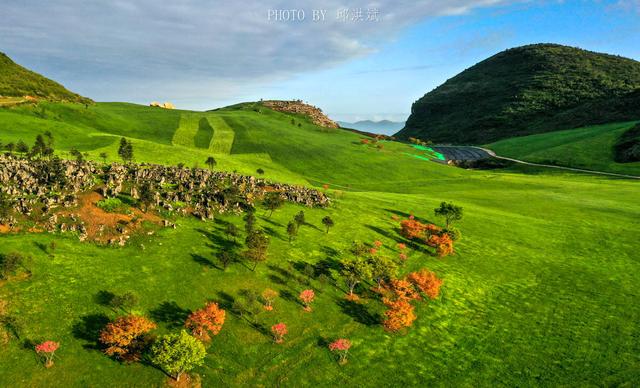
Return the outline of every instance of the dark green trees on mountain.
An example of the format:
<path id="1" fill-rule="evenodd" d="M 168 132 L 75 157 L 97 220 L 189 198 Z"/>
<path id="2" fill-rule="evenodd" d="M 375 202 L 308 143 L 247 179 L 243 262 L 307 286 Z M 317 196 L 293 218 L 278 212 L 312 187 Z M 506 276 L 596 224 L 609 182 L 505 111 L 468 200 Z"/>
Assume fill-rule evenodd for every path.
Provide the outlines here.
<path id="1" fill-rule="evenodd" d="M 638 124 L 625 132 L 614 146 L 614 158 L 616 162 L 622 163 L 635 162 L 640 161 L 640 124 Z"/>
<path id="2" fill-rule="evenodd" d="M 460 73 L 415 102 L 405 128 L 396 135 L 405 139 L 412 137 L 438 142 L 486 144 L 503 138 L 604 123 L 640 119 L 640 62 L 618 56 L 596 53 L 575 48 L 550 44 L 538 44 L 509 49 L 493 56 Z"/>
<path id="3" fill-rule="evenodd" d="M 71 92 L 58 83 L 29 70 L 13 62 L 7 55 L 0 53 L 0 96 L 4 96 L 23 97 L 28 96 L 53 101 L 67 101 L 85 103 L 91 103 L 92 101 L 75 93 Z"/>

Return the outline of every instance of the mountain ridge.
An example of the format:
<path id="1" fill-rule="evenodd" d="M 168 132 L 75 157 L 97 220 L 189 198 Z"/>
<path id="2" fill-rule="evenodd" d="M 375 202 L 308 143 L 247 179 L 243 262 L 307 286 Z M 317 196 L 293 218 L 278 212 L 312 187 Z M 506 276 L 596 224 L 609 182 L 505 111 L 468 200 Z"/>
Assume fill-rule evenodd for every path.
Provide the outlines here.
<path id="1" fill-rule="evenodd" d="M 520 136 L 588 125 L 630 120 L 640 118 L 640 106 L 634 103 L 640 100 L 640 62 L 632 59 L 565 46 L 545 43 L 517 47 L 500 52 L 480 62 L 451 78 L 419 99 L 412 105 L 411 114 L 404 128 L 395 135 L 402 138 L 416 137 L 437 142 L 483 144 L 515 136 Z M 609 112 L 608 106 L 618 107 L 615 112 Z M 597 118 L 593 113 L 594 109 L 600 113 Z"/>

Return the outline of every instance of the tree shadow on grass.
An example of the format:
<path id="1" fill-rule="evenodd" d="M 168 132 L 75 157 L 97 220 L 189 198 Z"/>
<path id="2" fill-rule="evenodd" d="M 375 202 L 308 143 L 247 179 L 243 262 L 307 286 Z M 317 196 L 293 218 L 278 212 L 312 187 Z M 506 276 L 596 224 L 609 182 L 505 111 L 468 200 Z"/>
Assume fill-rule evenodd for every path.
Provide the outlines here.
<path id="1" fill-rule="evenodd" d="M 88 342 L 82 346 L 86 349 L 100 350 L 102 347 L 99 341 L 100 333 L 110 321 L 109 317 L 102 313 L 94 313 L 96 314 L 91 314 L 81 317 L 79 322 L 76 322 L 72 327 L 72 333 L 75 338 Z"/>
<path id="2" fill-rule="evenodd" d="M 219 291 L 218 294 L 219 299 L 218 302 L 219 306 L 224 309 L 228 311 L 232 311 L 236 298 L 231 295 L 223 291 Z"/>
<path id="3" fill-rule="evenodd" d="M 275 221 L 272 220 L 266 217 L 262 216 L 260 219 L 274 226 L 279 227 L 283 227 L 284 225 Z"/>
<path id="4" fill-rule="evenodd" d="M 196 231 L 202 234 L 207 237 L 211 244 L 206 245 L 211 249 L 228 250 L 232 250 L 241 246 L 236 242 L 232 240 L 227 239 L 215 233 L 202 229 L 197 229 Z"/>
<path id="5" fill-rule="evenodd" d="M 391 213 L 408 219 L 411 215 L 411 214 L 404 212 L 396 210 L 390 209 L 383 209 L 383 210 Z M 416 216 L 414 214 L 414 219 L 422 223 L 433 223 L 433 222 L 425 218 Z"/>
<path id="6" fill-rule="evenodd" d="M 114 293 L 106 290 L 102 290 L 100 291 L 94 295 L 94 300 L 98 305 L 106 307 L 109 307 L 112 302 L 116 296 Z"/>
<path id="7" fill-rule="evenodd" d="M 34 245 L 40 250 L 44 253 L 47 254 L 49 253 L 47 245 L 41 242 L 34 242 Z"/>
<path id="8" fill-rule="evenodd" d="M 398 243 L 402 243 L 406 245 L 413 250 L 419 252 L 426 254 L 433 255 L 433 253 L 424 246 L 419 244 L 415 241 L 410 240 L 400 237 L 400 229 L 394 228 L 396 235 L 387 230 L 371 225 L 365 225 L 365 227 L 377 233 L 395 241 Z"/>
<path id="9" fill-rule="evenodd" d="M 281 298 L 285 300 L 293 303 L 302 307 L 304 307 L 304 306 L 298 298 L 298 297 L 291 292 L 287 290 L 281 290 L 280 293 Z"/>
<path id="10" fill-rule="evenodd" d="M 192 253 L 191 255 L 194 261 L 199 264 L 205 267 L 218 269 L 221 270 L 223 269 L 218 266 L 211 260 L 201 255 Z"/>
<path id="11" fill-rule="evenodd" d="M 169 328 L 178 328 L 183 326 L 185 321 L 191 312 L 190 310 L 181 308 L 175 301 L 164 301 L 159 306 L 149 312 L 151 316 L 155 321 L 166 323 Z"/>
<path id="12" fill-rule="evenodd" d="M 372 326 L 378 324 L 380 320 L 378 315 L 370 313 L 367 308 L 363 305 L 359 303 L 345 299 L 340 299 L 337 304 L 341 308 L 343 312 L 351 317 L 356 321 L 367 326 Z"/>
<path id="13" fill-rule="evenodd" d="M 284 241 L 284 240 L 283 236 L 279 232 L 272 228 L 267 226 L 263 226 L 262 228 L 265 232 L 268 235 L 274 238 L 276 238 Z"/>

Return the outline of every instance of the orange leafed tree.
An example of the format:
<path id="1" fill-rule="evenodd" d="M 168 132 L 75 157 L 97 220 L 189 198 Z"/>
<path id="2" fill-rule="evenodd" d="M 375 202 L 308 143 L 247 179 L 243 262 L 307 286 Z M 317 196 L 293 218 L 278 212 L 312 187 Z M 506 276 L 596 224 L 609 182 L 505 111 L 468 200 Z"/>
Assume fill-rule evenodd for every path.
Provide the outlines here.
<path id="1" fill-rule="evenodd" d="M 156 324 L 145 317 L 133 315 L 121 317 L 106 325 L 100 334 L 99 341 L 107 347 L 103 350 L 107 355 L 122 359 L 129 361 L 134 361 L 139 359 L 145 343 L 144 338 L 147 333 L 156 328 Z"/>
<path id="2" fill-rule="evenodd" d="M 391 300 L 384 297 L 383 302 L 389 308 L 385 313 L 385 318 L 383 322 L 383 326 L 385 330 L 394 332 L 411 326 L 416 318 L 413 307 L 408 300 L 404 299 Z"/>
<path id="3" fill-rule="evenodd" d="M 430 236 L 427 241 L 428 245 L 436 248 L 436 252 L 438 256 L 442 257 L 453 254 L 454 251 L 453 246 L 453 241 L 448 234 L 444 233 L 445 234 L 439 235 L 435 234 Z"/>
<path id="4" fill-rule="evenodd" d="M 409 219 L 405 220 L 402 220 L 400 224 L 401 228 L 400 234 L 404 237 L 410 239 L 417 239 L 424 238 L 424 233 L 427 227 L 427 225 L 420 222 L 414 219 Z"/>
<path id="5" fill-rule="evenodd" d="M 440 288 L 443 283 L 443 281 L 436 276 L 435 273 L 429 271 L 425 269 L 423 269 L 418 272 L 413 272 L 408 275 L 408 280 L 413 284 L 424 294 L 431 300 L 435 299 L 439 296 Z"/>
<path id="6" fill-rule="evenodd" d="M 392 279 L 385 287 L 386 298 L 392 300 L 407 300 L 405 301 L 419 300 L 420 296 L 411 282 L 406 279 Z"/>
<path id="7" fill-rule="evenodd" d="M 210 302 L 204 308 L 197 310 L 190 314 L 185 323 L 185 327 L 190 330 L 194 336 L 206 341 L 210 339 L 210 334 L 215 336 L 220 332 L 225 321 L 226 314 L 224 309 L 219 308 L 218 303 Z"/>

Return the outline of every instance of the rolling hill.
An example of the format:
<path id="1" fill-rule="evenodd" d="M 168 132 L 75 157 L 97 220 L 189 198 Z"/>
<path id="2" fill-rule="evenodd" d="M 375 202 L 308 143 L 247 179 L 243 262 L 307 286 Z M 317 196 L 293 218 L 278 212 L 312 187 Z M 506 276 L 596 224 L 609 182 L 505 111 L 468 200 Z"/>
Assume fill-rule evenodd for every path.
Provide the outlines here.
<path id="1" fill-rule="evenodd" d="M 84 103 L 89 103 L 93 101 L 70 91 L 58 83 L 25 68 L 17 64 L 13 61 L 4 53 L 0 53 L 0 99 L 8 97 L 23 98 L 27 96 L 39 99 L 54 101 L 66 101 Z"/>
<path id="2" fill-rule="evenodd" d="M 631 59 L 553 44 L 537 44 L 510 49 L 497 54 L 479 63 L 450 79 L 415 102 L 405 127 L 396 135 L 401 138 L 415 137 L 436 142 L 467 144 L 484 144 L 507 138 L 591 125 L 636 120 L 640 117 L 640 62 Z"/>

